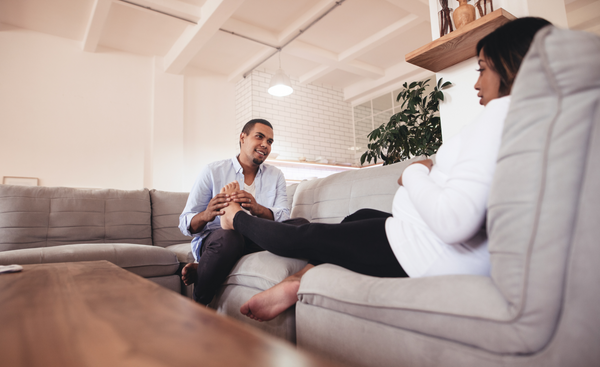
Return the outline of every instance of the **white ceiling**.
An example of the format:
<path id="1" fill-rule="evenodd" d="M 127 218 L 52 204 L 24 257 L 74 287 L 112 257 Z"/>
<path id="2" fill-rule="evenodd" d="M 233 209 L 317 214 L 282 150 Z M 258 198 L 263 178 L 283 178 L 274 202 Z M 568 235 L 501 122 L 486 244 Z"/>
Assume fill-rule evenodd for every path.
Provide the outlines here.
<path id="1" fill-rule="evenodd" d="M 81 48 L 92 53 L 100 46 L 142 55 L 163 57 L 166 72 L 182 73 L 190 66 L 226 75 L 230 81 L 240 80 L 244 74 L 274 53 L 275 49 L 225 32 L 234 32 L 276 47 L 282 46 L 339 2 L 334 0 L 126 0 L 132 2 L 190 20 L 197 24 L 130 4 L 121 0 L 0 0 L 0 22 L 81 42 Z M 354 100 L 423 71 L 419 68 L 404 62 L 404 55 L 432 40 L 429 19 L 428 0 L 346 0 L 283 49 L 281 59 L 283 69 L 302 83 L 319 83 L 343 88 L 347 100 Z M 570 27 L 600 33 L 600 0 L 564 0 Z M 261 64 L 260 68 L 274 70 L 278 69 L 278 57 L 274 56 Z"/>

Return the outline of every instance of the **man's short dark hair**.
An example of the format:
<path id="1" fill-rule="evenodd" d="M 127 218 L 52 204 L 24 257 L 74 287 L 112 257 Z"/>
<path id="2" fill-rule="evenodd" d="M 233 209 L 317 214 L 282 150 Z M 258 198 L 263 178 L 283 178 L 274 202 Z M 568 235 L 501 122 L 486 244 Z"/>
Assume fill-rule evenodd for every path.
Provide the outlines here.
<path id="1" fill-rule="evenodd" d="M 242 130 L 242 133 L 249 135 L 253 128 L 255 124 L 259 123 L 267 126 L 273 129 L 273 126 L 267 120 L 263 119 L 252 119 L 245 124 Z"/>

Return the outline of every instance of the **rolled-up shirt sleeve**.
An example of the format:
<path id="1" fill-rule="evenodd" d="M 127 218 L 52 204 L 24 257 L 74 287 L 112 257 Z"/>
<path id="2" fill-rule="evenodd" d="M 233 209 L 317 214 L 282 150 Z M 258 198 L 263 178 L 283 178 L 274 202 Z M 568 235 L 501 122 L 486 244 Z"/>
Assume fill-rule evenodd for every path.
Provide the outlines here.
<path id="1" fill-rule="evenodd" d="M 182 233 L 187 236 L 202 236 L 202 230 L 198 233 L 192 234 L 190 231 L 190 226 L 192 218 L 196 215 L 206 210 L 209 203 L 213 196 L 212 194 L 213 180 L 211 172 L 208 166 L 201 171 L 189 195 L 185 208 L 179 218 L 179 228 Z"/>
<path id="2" fill-rule="evenodd" d="M 284 176 L 282 172 L 278 171 L 276 187 L 276 192 L 275 201 L 272 207 L 267 207 L 273 212 L 274 221 L 281 222 L 286 220 L 290 218 L 290 210 L 288 207 L 287 193 L 286 188 L 286 184 Z"/>

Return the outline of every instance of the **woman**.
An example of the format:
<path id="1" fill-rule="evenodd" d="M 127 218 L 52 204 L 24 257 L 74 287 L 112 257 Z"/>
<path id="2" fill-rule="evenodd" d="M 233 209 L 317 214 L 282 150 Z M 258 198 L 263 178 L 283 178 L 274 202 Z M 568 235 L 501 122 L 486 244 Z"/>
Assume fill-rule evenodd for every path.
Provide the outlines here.
<path id="1" fill-rule="evenodd" d="M 318 263 L 332 263 L 363 274 L 382 277 L 415 277 L 450 274 L 470 274 L 489 275 L 490 264 L 485 229 L 486 206 L 495 167 L 504 122 L 510 102 L 509 96 L 515 76 L 536 32 L 550 23 L 540 18 L 521 18 L 506 24 L 482 39 L 477 46 L 480 77 L 475 85 L 481 105 L 486 106 L 481 115 L 458 134 L 440 147 L 435 167 L 429 159 L 416 162 L 407 167 L 398 181 L 401 186 L 394 197 L 392 214 L 366 209 L 360 210 L 344 219 L 341 224 L 327 224 L 311 223 L 299 226 L 286 225 L 249 216 L 242 211 L 237 203 L 231 201 L 221 219 L 223 228 L 236 230 L 270 252 L 282 256 L 309 259 L 309 265 L 270 289 L 254 296 L 240 308 L 240 312 L 258 321 L 270 320 L 295 303 L 302 275 Z M 236 181 L 225 186 L 223 192 L 234 198 L 239 187 Z"/>

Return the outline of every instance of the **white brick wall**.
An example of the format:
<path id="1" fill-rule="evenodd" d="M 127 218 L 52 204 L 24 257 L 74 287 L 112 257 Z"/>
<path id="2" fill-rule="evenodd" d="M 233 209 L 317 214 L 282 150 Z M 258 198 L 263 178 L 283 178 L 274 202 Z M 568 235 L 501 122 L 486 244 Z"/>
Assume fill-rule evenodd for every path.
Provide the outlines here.
<path id="1" fill-rule="evenodd" d="M 276 97 L 269 95 L 267 91 L 272 74 L 262 70 L 255 70 L 249 76 L 237 83 L 236 88 L 236 130 L 240 131 L 245 123 L 252 118 L 263 118 L 271 122 L 274 127 L 275 141 L 271 152 L 279 153 L 279 159 L 296 160 L 301 156 L 311 159 L 319 157 L 341 163 L 356 163 L 354 152 L 348 148 L 355 146 L 350 103 L 343 102 L 343 91 L 337 88 L 310 84 L 302 86 L 297 79 L 292 78 L 292 86 L 295 92 L 285 97 Z"/>

